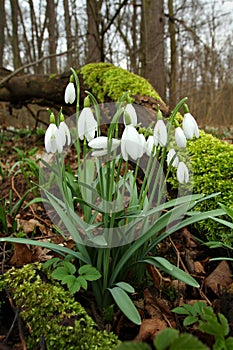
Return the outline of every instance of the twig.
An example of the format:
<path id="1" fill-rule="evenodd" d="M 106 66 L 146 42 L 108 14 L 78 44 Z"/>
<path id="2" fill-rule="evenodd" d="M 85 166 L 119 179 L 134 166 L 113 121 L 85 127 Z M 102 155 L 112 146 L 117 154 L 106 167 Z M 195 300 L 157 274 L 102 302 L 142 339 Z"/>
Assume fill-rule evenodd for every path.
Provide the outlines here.
<path id="1" fill-rule="evenodd" d="M 13 310 L 15 314 L 14 319 L 6 337 L 4 341 L 4 343 L 6 343 L 14 327 L 16 321 L 17 319 L 17 322 L 19 334 L 20 339 L 22 347 L 22 350 L 27 350 L 26 344 L 23 333 L 22 325 L 21 320 L 19 316 L 19 311 L 15 306 L 12 298 L 7 290 L 6 289 L 6 293 L 12 309 Z"/>
<path id="2" fill-rule="evenodd" d="M 55 56 L 57 57 L 66 54 L 75 50 L 75 47 L 72 48 L 64 52 L 51 54 L 47 56 L 44 56 L 37 60 L 33 62 L 27 64 L 17 69 L 6 77 L 0 81 L 0 87 L 4 86 L 6 82 L 23 70 L 27 68 L 31 67 L 37 64 L 42 62 L 47 59 L 51 58 Z"/>

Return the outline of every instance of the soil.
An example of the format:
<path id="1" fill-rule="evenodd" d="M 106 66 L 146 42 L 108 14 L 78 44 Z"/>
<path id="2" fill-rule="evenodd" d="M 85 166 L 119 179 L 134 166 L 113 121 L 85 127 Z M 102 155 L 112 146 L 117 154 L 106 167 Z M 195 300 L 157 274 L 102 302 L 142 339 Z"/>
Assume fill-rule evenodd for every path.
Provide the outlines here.
<path id="1" fill-rule="evenodd" d="M 201 301 L 213 307 L 215 311 L 223 313 L 228 319 L 230 326 L 230 334 L 233 334 L 233 321 L 231 313 L 233 305 L 233 297 L 230 292 L 232 285 L 232 265 L 226 261 L 211 262 L 209 258 L 228 254 L 215 249 L 209 249 L 198 240 L 198 232 L 194 232 L 192 227 L 187 227 L 171 236 L 158 247 L 159 254 L 183 269 L 197 280 L 201 287 L 198 289 L 189 287 L 183 283 L 162 274 L 156 268 L 148 266 L 147 277 L 143 286 L 134 296 L 134 301 L 142 319 L 142 326 L 136 326 L 127 320 L 121 312 L 117 310 L 110 321 L 104 321 L 101 313 L 96 306 L 91 294 L 77 293 L 76 297 L 83 305 L 97 323 L 101 329 L 105 328 L 113 331 L 123 340 L 133 340 L 146 342 L 150 344 L 159 331 L 168 327 L 176 328 L 183 332 L 183 317 L 173 313 L 171 309 L 185 303 L 192 304 L 196 301 Z M 1 156 L 0 179 L 0 204 L 9 209 L 11 199 L 13 205 L 21 200 L 30 185 L 23 175 L 19 164 L 11 172 L 10 170 L 20 159 L 33 157 L 37 157 L 44 151 L 43 137 L 29 132 L 25 133 L 4 130 L 0 135 Z M 8 211 L 5 228 L 0 220 L 0 237 L 17 233 L 18 236 L 24 236 L 36 239 L 51 239 L 57 243 L 65 243 L 63 238 L 55 234 L 52 224 L 41 203 L 35 203 L 24 209 L 25 205 L 36 195 L 31 190 L 26 197 L 21 208 L 13 220 Z M 6 292 L 2 292 L 0 296 L 2 300 L 0 312 L 0 350 L 25 350 L 25 340 L 27 333 L 27 329 L 20 319 L 20 315 L 15 307 L 13 300 Z M 1 274 L 13 266 L 20 267 L 25 264 L 37 261 L 45 261 L 53 256 L 53 252 L 39 247 L 31 247 L 20 244 L 4 244 L 0 243 L 0 268 Z M 209 337 L 201 339 L 211 347 L 213 339 Z M 196 334 L 195 327 L 189 327 L 188 332 Z M 36 181 L 32 171 L 30 175 L 30 181 Z M 35 153 L 30 157 L 30 151 L 37 146 Z M 69 160 L 72 168 L 73 158 L 71 153 Z M 40 350 L 46 349 L 46 345 L 41 344 Z M 73 245 L 71 240 L 65 244 Z M 198 334 L 200 339 L 205 336 Z"/>

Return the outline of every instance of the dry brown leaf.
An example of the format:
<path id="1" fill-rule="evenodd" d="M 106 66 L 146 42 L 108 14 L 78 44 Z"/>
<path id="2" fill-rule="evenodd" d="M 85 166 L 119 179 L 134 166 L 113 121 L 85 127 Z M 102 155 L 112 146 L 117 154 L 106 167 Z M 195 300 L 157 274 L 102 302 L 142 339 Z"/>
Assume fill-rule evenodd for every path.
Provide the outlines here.
<path id="1" fill-rule="evenodd" d="M 158 318 L 155 318 L 151 319 L 146 319 L 142 320 L 142 325 L 141 323 L 140 329 L 138 334 L 134 340 L 137 341 L 152 341 L 159 332 L 164 329 L 167 328 L 167 324 L 165 321 Z"/>
<path id="2" fill-rule="evenodd" d="M 203 266 L 201 262 L 197 261 L 195 261 L 194 264 L 194 270 L 196 274 L 200 275 L 204 275 L 206 274 Z"/>
<path id="3" fill-rule="evenodd" d="M 227 261 L 223 260 L 219 264 L 213 272 L 206 278 L 205 282 L 206 286 L 212 290 L 215 294 L 219 296 L 219 290 L 224 289 L 230 285 L 233 281 L 231 277 L 232 274 L 228 264 Z"/>
<path id="4" fill-rule="evenodd" d="M 25 264 L 34 262 L 37 260 L 37 256 L 34 254 L 32 252 L 27 246 L 28 245 L 22 244 L 14 243 L 14 251 L 10 261 L 10 264 L 19 267 L 24 265 Z"/>

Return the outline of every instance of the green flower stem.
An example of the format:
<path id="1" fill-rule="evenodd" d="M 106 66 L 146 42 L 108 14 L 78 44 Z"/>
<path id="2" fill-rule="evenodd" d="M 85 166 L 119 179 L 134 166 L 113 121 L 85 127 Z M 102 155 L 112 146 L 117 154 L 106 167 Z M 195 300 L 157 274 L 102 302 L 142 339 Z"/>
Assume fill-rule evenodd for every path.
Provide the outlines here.
<path id="1" fill-rule="evenodd" d="M 77 137 L 75 141 L 75 145 L 77 154 L 78 162 L 78 167 L 80 167 L 81 162 L 80 158 L 81 154 L 81 150 L 80 143 L 78 135 L 78 124 L 80 100 L 80 84 L 77 72 L 72 68 L 70 68 L 75 80 L 76 86 L 76 127 Z"/>

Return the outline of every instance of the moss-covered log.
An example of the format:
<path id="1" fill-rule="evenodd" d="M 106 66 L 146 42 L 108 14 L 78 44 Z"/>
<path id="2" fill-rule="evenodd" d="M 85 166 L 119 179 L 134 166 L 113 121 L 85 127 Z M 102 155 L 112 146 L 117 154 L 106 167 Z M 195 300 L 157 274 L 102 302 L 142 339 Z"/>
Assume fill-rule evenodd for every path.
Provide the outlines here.
<path id="1" fill-rule="evenodd" d="M 66 291 L 58 284 L 54 280 L 50 281 L 50 278 L 42 272 L 42 265 L 38 263 L 33 265 L 26 265 L 20 269 L 13 268 L 9 270 L 3 275 L 1 285 L 9 291 L 13 296 L 16 306 L 20 312 L 20 316 L 27 327 L 28 332 L 27 341 L 27 350 L 35 349 L 42 337 L 45 342 L 47 350 L 55 350 L 59 349 L 72 350 L 109 350 L 114 349 L 120 342 L 115 334 L 104 331 L 99 331 L 95 323 L 80 304 Z"/>

